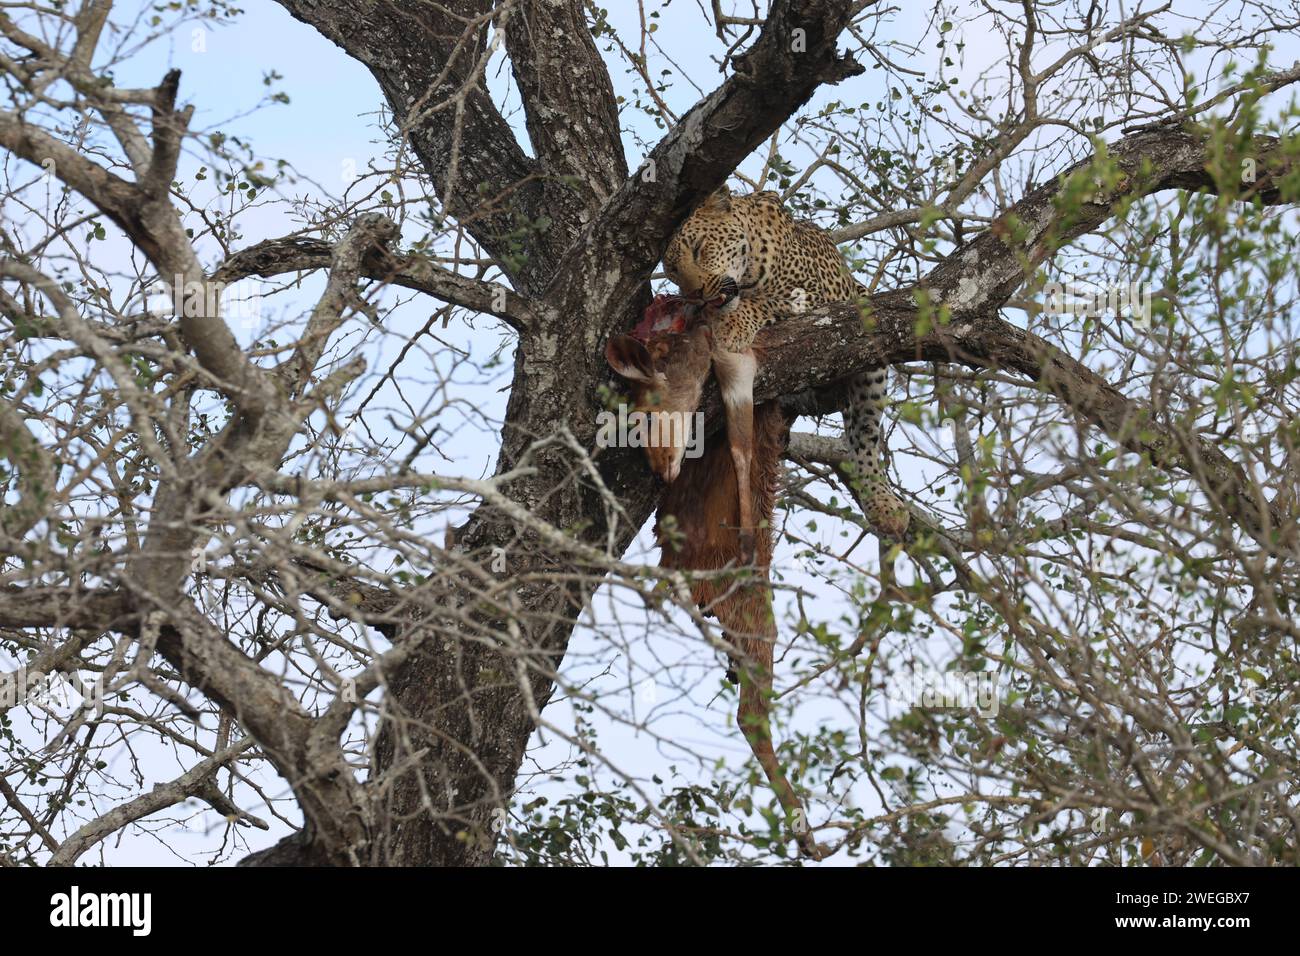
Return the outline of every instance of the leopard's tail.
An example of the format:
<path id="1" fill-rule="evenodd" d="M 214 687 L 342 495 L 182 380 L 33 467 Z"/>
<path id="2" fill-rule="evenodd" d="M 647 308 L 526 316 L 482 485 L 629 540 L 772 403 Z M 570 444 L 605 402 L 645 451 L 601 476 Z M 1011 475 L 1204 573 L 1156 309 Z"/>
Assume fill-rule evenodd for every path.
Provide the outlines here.
<path id="1" fill-rule="evenodd" d="M 851 457 L 846 463 L 850 488 L 864 515 L 877 533 L 892 539 L 901 539 L 907 530 L 909 514 L 906 504 L 889 487 L 882 460 L 883 443 L 882 420 L 887 400 L 886 385 L 886 369 L 879 367 L 866 370 L 849 382 L 849 400 L 843 410 L 845 437 Z"/>

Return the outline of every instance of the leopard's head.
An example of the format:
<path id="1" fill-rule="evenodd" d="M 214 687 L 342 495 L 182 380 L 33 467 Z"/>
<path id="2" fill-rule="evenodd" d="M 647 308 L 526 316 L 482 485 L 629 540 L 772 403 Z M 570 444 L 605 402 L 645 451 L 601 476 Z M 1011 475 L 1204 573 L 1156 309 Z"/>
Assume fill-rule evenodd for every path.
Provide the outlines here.
<path id="1" fill-rule="evenodd" d="M 712 194 L 680 227 L 670 240 L 663 259 L 667 275 L 678 287 L 683 295 L 693 301 L 718 305 L 727 303 L 736 297 L 745 278 L 749 261 L 749 241 L 741 219 L 734 212 L 730 191 L 724 186 Z"/>

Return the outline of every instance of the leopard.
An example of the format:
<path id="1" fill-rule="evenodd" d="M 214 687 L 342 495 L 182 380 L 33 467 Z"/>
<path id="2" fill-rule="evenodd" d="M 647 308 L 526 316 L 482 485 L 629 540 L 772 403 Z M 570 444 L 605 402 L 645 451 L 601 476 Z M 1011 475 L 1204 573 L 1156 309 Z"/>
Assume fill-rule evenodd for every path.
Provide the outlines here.
<path id="1" fill-rule="evenodd" d="M 728 408 L 751 400 L 757 361 L 751 348 L 761 329 L 789 315 L 834 302 L 865 302 L 869 290 L 853 276 L 838 247 L 824 230 L 812 223 L 793 218 L 776 192 L 760 191 L 735 196 L 725 185 L 708 196 L 670 238 L 663 259 L 666 275 L 688 300 L 711 305 L 715 368 Z M 851 457 L 840 466 L 864 516 L 877 534 L 900 541 L 909 526 L 909 509 L 888 484 L 882 459 L 884 448 L 882 424 L 887 398 L 885 367 L 871 367 L 848 381 L 847 402 L 842 409 L 845 437 Z"/>

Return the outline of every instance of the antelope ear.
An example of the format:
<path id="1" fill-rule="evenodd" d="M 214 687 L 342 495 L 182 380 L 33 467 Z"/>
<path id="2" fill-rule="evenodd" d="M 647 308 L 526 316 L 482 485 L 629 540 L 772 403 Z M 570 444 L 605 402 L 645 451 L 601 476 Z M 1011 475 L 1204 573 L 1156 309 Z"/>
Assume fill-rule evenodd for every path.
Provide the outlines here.
<path id="1" fill-rule="evenodd" d="M 650 382 L 654 380 L 654 368 L 652 359 L 645 345 L 638 340 L 628 335 L 618 335 L 608 341 L 605 351 L 606 360 L 616 373 L 629 381 Z"/>
<path id="2" fill-rule="evenodd" d="M 725 213 L 731 210 L 731 190 L 724 184 L 708 196 L 701 205 L 701 209 L 711 212 Z"/>

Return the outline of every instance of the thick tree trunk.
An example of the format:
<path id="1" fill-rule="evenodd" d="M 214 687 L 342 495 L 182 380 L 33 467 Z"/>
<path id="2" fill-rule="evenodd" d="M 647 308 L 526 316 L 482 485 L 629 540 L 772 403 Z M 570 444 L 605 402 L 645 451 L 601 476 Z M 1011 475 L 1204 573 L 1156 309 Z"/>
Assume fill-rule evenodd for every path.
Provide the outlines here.
<path id="1" fill-rule="evenodd" d="M 535 158 L 526 157 L 474 77 L 477 58 L 485 48 L 487 0 L 471 0 L 450 6 L 459 19 L 424 5 L 375 0 L 281 0 L 284 7 L 368 65 L 448 208 L 503 266 L 518 292 L 532 298 L 538 321 L 521 331 L 497 474 L 510 470 L 538 439 L 565 429 L 587 450 L 594 446 L 597 386 L 609 379 L 600 348 L 610 329 L 630 328 L 648 299 L 647 278 L 675 224 L 822 84 L 861 71 L 835 52 L 836 38 L 847 23 L 852 4 L 838 0 L 779 0 L 735 76 L 692 110 L 652 153 L 653 181 L 627 175 L 611 83 L 578 1 L 564 0 L 518 4 L 503 17 L 507 49 L 524 102 Z M 470 584 L 451 600 L 442 621 L 413 621 L 395 640 L 427 639 L 399 673 L 388 676 L 386 711 L 369 788 L 376 801 L 368 858 L 378 865 L 482 865 L 492 856 L 493 813 L 507 802 L 537 715 L 548 699 L 574 623 L 593 585 L 572 583 L 571 571 L 508 519 L 485 505 L 456 533 L 457 547 L 486 569 L 496 548 L 505 549 L 508 573 L 556 580 L 519 589 L 511 606 L 482 609 L 478 589 Z M 555 444 L 531 453 L 536 472 L 511 484 L 510 497 L 556 528 L 581 528 L 584 542 L 604 548 L 609 533 L 605 503 L 575 467 L 573 453 Z M 599 463 L 605 483 L 617 491 L 628 520 L 613 531 L 614 548 L 621 554 L 653 509 L 655 488 L 639 454 L 606 449 Z M 248 861 L 321 860 L 310 838 Z M 509 243 L 520 222 L 549 222 L 528 238 L 523 254 Z M 458 110 L 430 111 L 431 103 L 457 102 Z"/>

